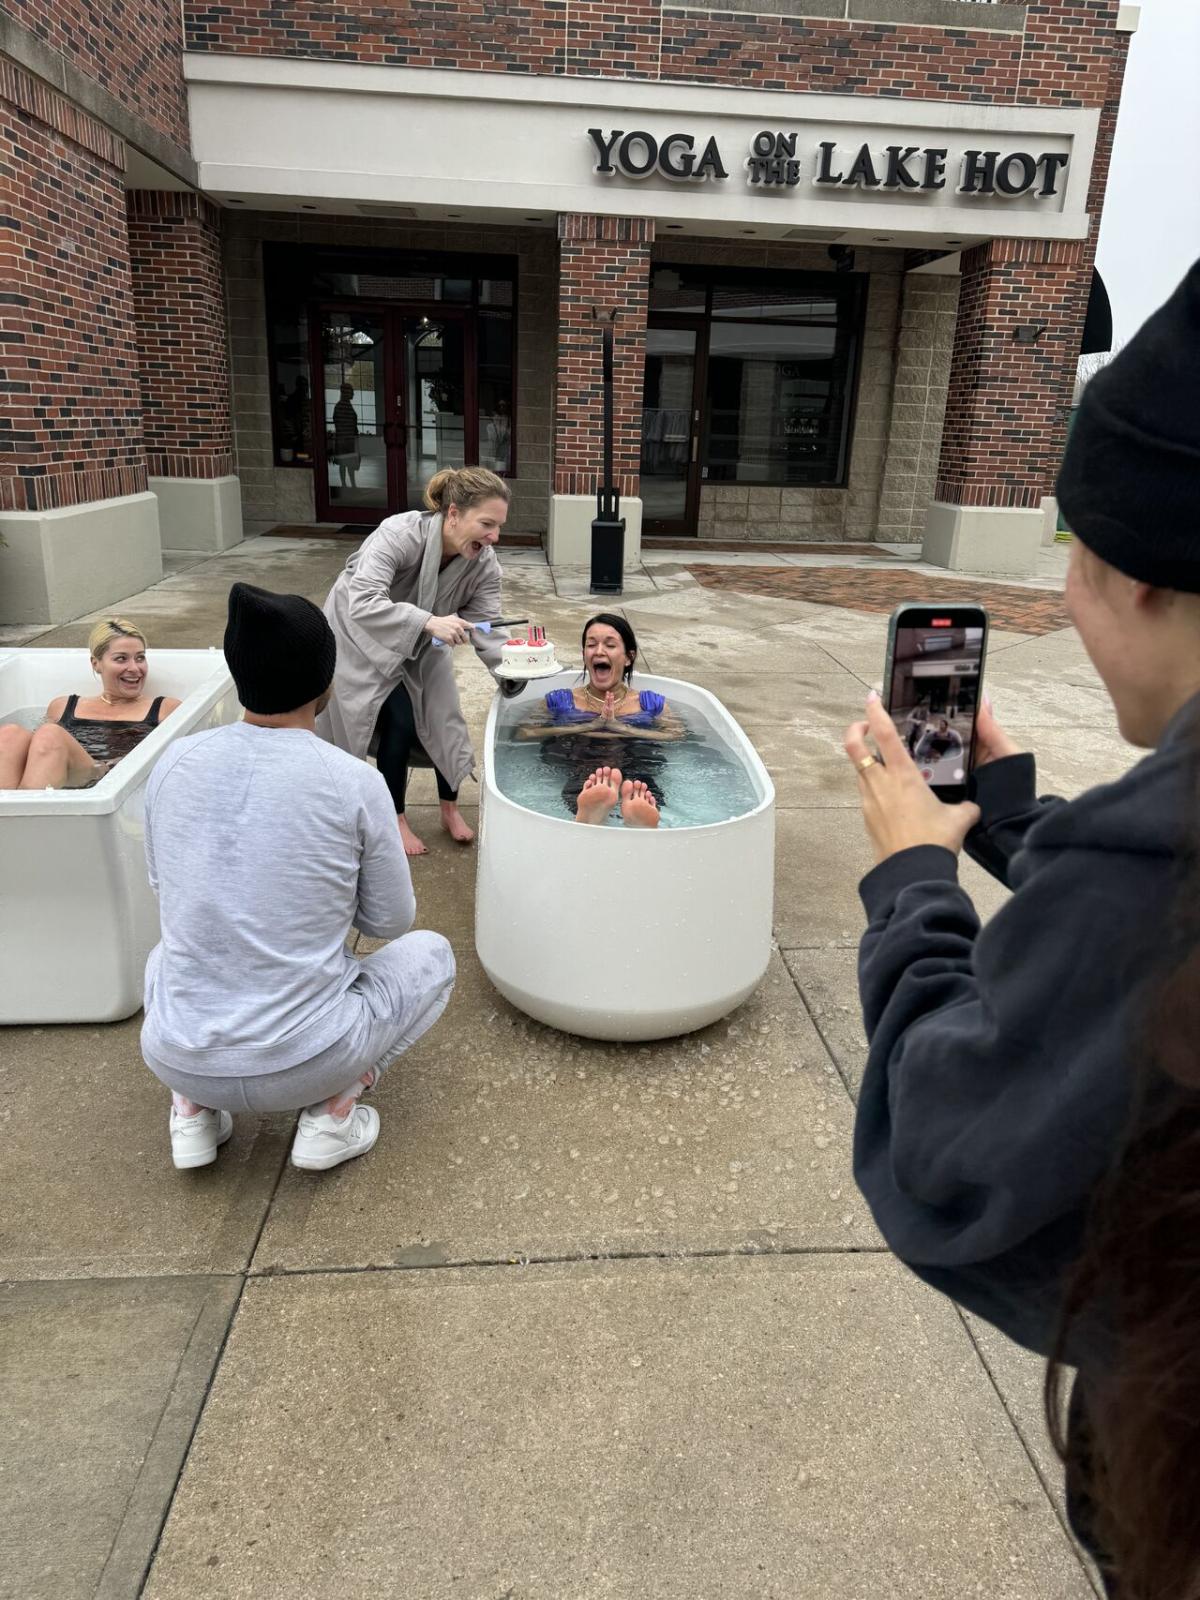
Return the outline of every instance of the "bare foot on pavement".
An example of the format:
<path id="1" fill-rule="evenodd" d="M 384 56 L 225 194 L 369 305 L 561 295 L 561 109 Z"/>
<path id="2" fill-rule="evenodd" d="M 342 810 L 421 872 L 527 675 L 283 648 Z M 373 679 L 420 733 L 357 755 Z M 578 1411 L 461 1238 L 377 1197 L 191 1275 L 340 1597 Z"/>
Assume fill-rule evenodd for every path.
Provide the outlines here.
<path id="1" fill-rule="evenodd" d="M 427 847 L 419 837 L 413 832 L 404 815 L 398 814 L 397 821 L 402 843 L 406 856 L 417 856 L 427 853 Z"/>

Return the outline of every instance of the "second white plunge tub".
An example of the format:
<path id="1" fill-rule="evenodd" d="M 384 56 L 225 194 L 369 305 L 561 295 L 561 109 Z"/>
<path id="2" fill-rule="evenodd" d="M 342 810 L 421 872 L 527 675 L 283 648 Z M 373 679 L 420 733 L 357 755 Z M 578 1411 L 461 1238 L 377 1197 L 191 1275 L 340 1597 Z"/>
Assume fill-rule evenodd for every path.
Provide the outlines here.
<path id="1" fill-rule="evenodd" d="M 655 830 L 586 825 L 531 810 L 499 791 L 494 748 L 500 720 L 528 715 L 544 692 L 576 682 L 577 674 L 565 672 L 510 702 L 496 696 L 486 727 L 477 870 L 476 949 L 488 977 L 505 998 L 537 1020 L 565 1031 L 596 1039 L 640 1041 L 696 1031 L 727 1014 L 751 994 L 766 970 L 771 948 L 774 864 L 774 788 L 766 769 L 741 727 L 713 695 L 690 683 L 639 673 L 634 686 L 659 691 L 673 706 L 691 708 L 710 724 L 750 778 L 757 802 L 746 813 L 716 824 Z"/>
<path id="2" fill-rule="evenodd" d="M 143 828 L 145 787 L 154 763 L 173 739 L 240 718 L 241 709 L 221 651 L 150 649 L 147 693 L 178 697 L 182 705 L 91 789 L 0 792 L 0 1023 L 66 1023 L 112 1021 L 129 1016 L 141 1006 L 145 961 L 159 934 L 158 903 L 147 881 Z M 95 694 L 96 684 L 87 650 L 26 648 L 0 652 L 0 723 L 18 711 L 38 710 L 39 715 L 57 694 Z"/>

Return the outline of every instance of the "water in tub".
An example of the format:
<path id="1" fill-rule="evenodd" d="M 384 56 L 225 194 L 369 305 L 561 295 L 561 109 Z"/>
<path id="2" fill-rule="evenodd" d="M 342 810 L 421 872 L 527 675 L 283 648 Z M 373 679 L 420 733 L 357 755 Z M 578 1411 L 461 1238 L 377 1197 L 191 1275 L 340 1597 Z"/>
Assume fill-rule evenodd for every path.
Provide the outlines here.
<path id="1" fill-rule="evenodd" d="M 697 708 L 673 704 L 672 711 L 684 727 L 684 737 L 669 741 L 589 737 L 587 733 L 566 734 L 550 739 L 520 739 L 516 730 L 535 713 L 535 705 L 523 695 L 502 706 L 495 747 L 495 779 L 502 794 L 529 809 L 557 818 L 574 818 L 576 798 L 586 776 L 599 765 L 620 767 L 624 777 L 646 782 L 660 806 L 660 828 L 684 828 L 724 822 L 753 810 L 760 799 L 743 764 Z M 623 827 L 615 809 L 605 825 Z"/>
<path id="2" fill-rule="evenodd" d="M 30 733 L 34 732 L 46 722 L 45 706 L 19 707 L 0 716 L 0 723 L 16 724 Z M 98 764 L 98 770 L 90 775 L 69 775 L 65 788 L 93 788 L 116 762 L 115 758 Z M 129 748 L 135 748 L 136 740 Z"/>

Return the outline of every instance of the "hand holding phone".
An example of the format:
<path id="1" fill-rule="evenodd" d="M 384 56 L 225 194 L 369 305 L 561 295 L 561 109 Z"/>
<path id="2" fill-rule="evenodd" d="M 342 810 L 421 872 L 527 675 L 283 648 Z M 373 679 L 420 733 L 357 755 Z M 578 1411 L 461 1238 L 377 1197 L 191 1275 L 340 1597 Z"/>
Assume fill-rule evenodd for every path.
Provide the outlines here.
<path id="1" fill-rule="evenodd" d="M 904 744 L 925 781 L 940 800 L 953 803 L 963 802 L 976 752 L 978 720 L 988 625 L 987 612 L 979 605 L 906 604 L 894 611 L 889 623 L 883 702 Z M 989 759 L 997 753 L 989 748 Z"/>
<path id="2" fill-rule="evenodd" d="M 868 701 L 865 721 L 856 722 L 846 731 L 845 748 L 858 776 L 864 821 L 879 861 L 910 848 L 933 845 L 958 853 L 980 814 L 975 803 L 945 804 L 934 794 L 905 749 L 904 741 L 878 695 L 873 692 Z M 868 739 L 874 740 L 877 756 L 869 749 Z"/>

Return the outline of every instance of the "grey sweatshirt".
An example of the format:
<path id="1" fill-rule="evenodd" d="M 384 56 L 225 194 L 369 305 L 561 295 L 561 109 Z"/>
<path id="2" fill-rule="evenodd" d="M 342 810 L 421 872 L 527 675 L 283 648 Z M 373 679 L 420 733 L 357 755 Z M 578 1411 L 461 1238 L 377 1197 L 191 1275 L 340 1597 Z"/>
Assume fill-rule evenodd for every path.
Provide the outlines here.
<path id="1" fill-rule="evenodd" d="M 372 767 L 301 729 L 271 729 L 238 722 L 177 740 L 157 763 L 147 786 L 145 840 L 150 882 L 159 894 L 162 936 L 147 962 L 143 1046 L 149 1053 L 176 1069 L 216 1076 L 247 1076 L 281 1070 L 310 1059 L 350 1033 L 363 1003 L 352 987 L 361 967 L 344 944 L 351 925 L 372 936 L 394 939 L 410 929 L 416 909 L 410 876 L 386 783 Z"/>

